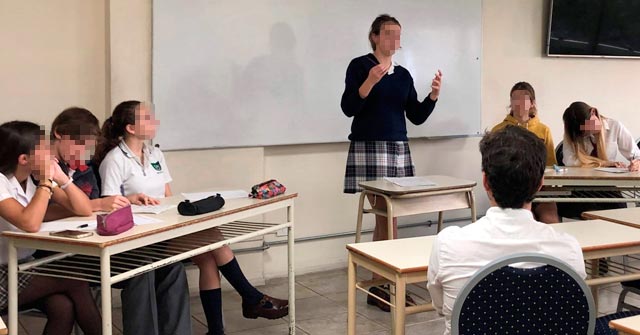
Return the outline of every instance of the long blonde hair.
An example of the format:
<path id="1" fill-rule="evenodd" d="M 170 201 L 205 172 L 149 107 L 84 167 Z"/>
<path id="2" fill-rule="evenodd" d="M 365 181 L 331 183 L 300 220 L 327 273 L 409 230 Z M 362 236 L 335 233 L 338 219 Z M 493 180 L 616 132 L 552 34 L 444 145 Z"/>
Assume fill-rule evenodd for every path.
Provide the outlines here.
<path id="1" fill-rule="evenodd" d="M 603 124 L 606 120 L 605 116 L 599 114 L 598 110 L 583 102 L 574 102 L 564 111 L 563 118 L 565 131 L 564 136 L 564 145 L 570 145 L 574 150 L 582 167 L 598 167 L 607 166 L 609 162 L 606 152 L 605 130 L 604 128 L 596 135 L 597 145 L 597 153 L 598 157 L 594 157 L 587 153 L 584 143 L 585 133 L 580 128 L 585 122 L 591 118 L 592 112 Z"/>

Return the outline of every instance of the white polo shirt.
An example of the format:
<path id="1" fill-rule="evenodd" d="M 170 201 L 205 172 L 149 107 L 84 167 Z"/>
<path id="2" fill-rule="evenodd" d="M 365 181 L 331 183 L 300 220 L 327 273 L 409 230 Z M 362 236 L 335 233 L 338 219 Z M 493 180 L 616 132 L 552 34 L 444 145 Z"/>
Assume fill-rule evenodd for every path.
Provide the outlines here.
<path id="1" fill-rule="evenodd" d="M 531 252 L 554 256 L 568 263 L 582 278 L 586 278 L 585 266 L 582 251 L 578 242 L 573 236 L 556 230 L 549 225 L 536 221 L 530 211 L 525 209 L 502 209 L 498 207 L 490 207 L 483 218 L 462 228 L 454 226 L 448 227 L 440 232 L 434 242 L 427 274 L 428 280 L 427 285 L 434 307 L 439 314 L 445 317 L 445 335 L 450 334 L 452 309 L 459 291 L 477 271 L 492 261 L 510 254 Z M 522 263 L 518 267 L 534 267 L 539 265 Z"/>
<path id="2" fill-rule="evenodd" d="M 23 206 L 26 207 L 36 193 L 36 187 L 31 178 L 28 178 L 26 184 L 26 193 L 23 189 L 15 177 L 7 178 L 4 174 L 0 173 L 0 202 L 10 198 L 13 198 Z M 0 264 L 8 264 L 8 244 L 5 238 L 1 236 L 0 241 Z M 23 231 L 0 216 L 0 230 L 3 231 Z M 18 249 L 18 259 L 20 260 L 30 256 L 34 253 L 34 249 Z"/>
<path id="3" fill-rule="evenodd" d="M 144 164 L 141 163 L 139 158 L 134 154 L 126 144 L 122 141 L 119 145 L 110 151 L 106 156 L 100 165 L 99 170 L 102 181 L 102 196 L 123 195 L 129 195 L 139 193 L 143 193 L 148 196 L 155 198 L 164 198 L 165 194 L 165 185 L 172 181 L 163 153 L 157 148 L 145 144 L 143 148 L 144 160 Z"/>

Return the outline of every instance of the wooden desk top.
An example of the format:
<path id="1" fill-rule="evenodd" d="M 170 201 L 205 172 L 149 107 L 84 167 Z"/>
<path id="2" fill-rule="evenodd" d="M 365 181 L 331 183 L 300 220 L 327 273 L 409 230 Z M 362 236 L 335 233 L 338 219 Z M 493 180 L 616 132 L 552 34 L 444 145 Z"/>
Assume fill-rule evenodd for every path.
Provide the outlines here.
<path id="1" fill-rule="evenodd" d="M 612 173 L 594 170 L 594 168 L 568 167 L 562 167 L 567 170 L 563 172 L 556 172 L 551 168 L 546 168 L 544 175 L 544 179 L 555 180 L 571 179 L 594 180 L 636 180 L 640 181 L 640 172 Z"/>
<path id="2" fill-rule="evenodd" d="M 599 219 L 614 222 L 620 224 L 627 225 L 636 228 L 640 228 L 640 207 L 633 207 L 631 208 L 625 208 L 606 210 L 585 212 L 582 214 L 582 218 L 591 220 L 595 219 Z"/>
<path id="3" fill-rule="evenodd" d="M 468 188 L 476 186 L 477 182 L 473 181 L 446 176 L 438 175 L 432 175 L 428 176 L 421 176 L 435 183 L 437 185 L 430 186 L 403 187 L 383 179 L 362 182 L 358 184 L 366 190 L 376 191 L 382 193 L 390 195 L 400 195 L 412 193 L 416 193 L 447 190 L 463 188 Z"/>
<path id="4" fill-rule="evenodd" d="M 628 334 L 636 335 L 640 335 L 640 315 L 635 315 L 637 316 L 633 316 L 615 320 L 610 321 L 609 324 L 610 327 L 619 331 L 622 331 Z"/>
<path id="5" fill-rule="evenodd" d="M 8 237 L 48 241 L 61 241 L 69 245 L 77 245 L 101 248 L 178 228 L 218 218 L 295 198 L 299 195 L 296 193 L 291 193 L 264 200 L 248 198 L 226 200 L 223 208 L 217 211 L 205 214 L 194 216 L 183 216 L 178 213 L 176 208 L 170 209 L 162 213 L 156 215 L 152 214 L 143 214 L 163 221 L 162 223 L 151 224 L 135 226 L 128 231 L 116 236 L 102 236 L 98 235 L 94 232 L 93 236 L 81 239 L 74 239 L 52 236 L 47 232 L 29 233 L 23 232 L 3 231 L 2 235 Z M 161 199 L 161 204 L 171 204 L 176 205 L 181 201 L 185 199 L 181 196 L 175 196 Z M 67 219 L 70 221 L 80 221 L 95 220 L 95 214 L 90 217 L 75 217 Z"/>
<path id="6" fill-rule="evenodd" d="M 555 229 L 573 235 L 578 241 L 583 251 L 584 252 L 610 249 L 623 247 L 640 246 L 640 229 L 634 228 L 608 221 L 600 220 L 592 220 L 588 221 L 582 221 L 564 222 L 550 225 Z"/>
<path id="7" fill-rule="evenodd" d="M 418 272 L 427 272 L 433 242 L 436 236 L 431 236 L 425 236 L 372 242 L 354 243 L 347 245 L 347 249 L 351 252 L 355 253 L 385 265 L 399 273 Z"/>

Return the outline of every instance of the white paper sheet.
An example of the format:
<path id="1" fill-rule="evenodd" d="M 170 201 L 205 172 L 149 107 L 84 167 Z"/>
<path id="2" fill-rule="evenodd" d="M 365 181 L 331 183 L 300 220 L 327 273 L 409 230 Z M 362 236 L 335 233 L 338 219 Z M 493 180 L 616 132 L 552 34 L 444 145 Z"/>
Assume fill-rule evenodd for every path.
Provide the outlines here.
<path id="1" fill-rule="evenodd" d="M 611 173 L 626 173 L 630 172 L 628 168 L 624 168 L 608 167 L 602 167 L 600 168 L 594 168 L 594 170 Z"/>
<path id="2" fill-rule="evenodd" d="M 46 222 L 42 223 L 40 230 L 40 232 L 52 232 L 66 230 L 94 230 L 97 228 L 97 224 L 96 220 L 77 220 L 71 221 L 67 219 L 61 219 L 63 220 L 58 220 Z M 135 226 L 136 225 L 144 225 L 149 224 L 162 223 L 163 221 L 159 219 L 147 216 L 135 214 L 133 216 Z"/>
<path id="3" fill-rule="evenodd" d="M 143 214 L 159 214 L 163 212 L 176 207 L 176 205 L 165 205 L 159 204 L 161 205 L 131 205 L 132 211 L 134 213 Z"/>
<path id="4" fill-rule="evenodd" d="M 224 191 L 201 192 L 189 193 L 181 193 L 185 198 L 193 202 L 199 200 L 206 198 L 210 196 L 214 196 L 219 193 L 225 200 L 243 198 L 247 198 L 249 193 L 243 190 L 228 190 Z"/>
<path id="5" fill-rule="evenodd" d="M 159 219 L 147 216 L 135 214 L 134 213 L 133 217 L 135 225 L 145 225 L 149 224 L 162 223 L 163 221 Z"/>
<path id="6" fill-rule="evenodd" d="M 96 220 L 71 221 L 65 220 L 54 220 L 56 221 L 43 222 L 40 229 L 41 232 L 46 232 L 68 230 L 95 230 L 97 225 Z"/>
<path id="7" fill-rule="evenodd" d="M 422 177 L 398 177 L 400 178 L 392 177 L 386 177 L 383 179 L 400 186 L 404 187 L 421 186 L 434 186 L 437 184 L 426 178 Z"/>

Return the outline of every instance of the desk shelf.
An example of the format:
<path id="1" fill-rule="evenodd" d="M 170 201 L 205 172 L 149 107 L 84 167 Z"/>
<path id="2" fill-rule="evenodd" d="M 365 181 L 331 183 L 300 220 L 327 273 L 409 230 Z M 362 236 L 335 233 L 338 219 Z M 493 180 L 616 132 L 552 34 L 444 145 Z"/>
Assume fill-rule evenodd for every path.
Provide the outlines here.
<path id="1" fill-rule="evenodd" d="M 574 186 L 552 187 L 547 186 L 537 193 L 533 202 L 564 202 L 609 203 L 632 202 L 640 202 L 640 187 L 596 187 Z M 621 196 L 618 196 L 612 192 L 616 192 Z"/>
<path id="2" fill-rule="evenodd" d="M 282 223 L 265 223 L 242 221 L 234 221 L 217 227 L 201 231 L 116 254 L 111 255 L 110 259 L 111 267 L 111 285 L 168 264 L 187 259 L 191 257 L 235 242 L 271 233 L 284 227 Z M 101 283 L 101 268 L 100 257 L 67 253 L 58 253 L 47 257 L 18 265 L 18 272 L 45 276 L 80 280 L 95 283 Z"/>

